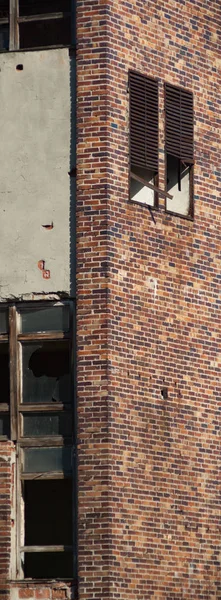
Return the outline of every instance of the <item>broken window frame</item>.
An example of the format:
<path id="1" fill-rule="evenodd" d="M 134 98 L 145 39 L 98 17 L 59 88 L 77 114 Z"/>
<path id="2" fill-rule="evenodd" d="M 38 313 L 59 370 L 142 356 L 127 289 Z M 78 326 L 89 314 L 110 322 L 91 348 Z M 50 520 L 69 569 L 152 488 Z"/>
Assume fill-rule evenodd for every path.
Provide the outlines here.
<path id="1" fill-rule="evenodd" d="M 19 27 L 20 24 L 37 22 L 42 21 L 46 21 L 61 20 L 67 17 L 71 18 L 70 19 L 71 37 L 73 37 L 72 19 L 74 12 L 74 0 L 71 0 L 71 12 L 65 12 L 61 11 L 52 13 L 43 13 L 34 15 L 20 16 L 19 13 L 19 0 L 9 0 L 9 17 L 4 17 L 0 18 L 0 25 L 8 25 L 9 29 L 9 49 L 3 48 L 0 51 L 0 52 L 15 51 L 20 50 L 24 51 L 29 49 L 31 50 L 49 48 L 68 47 L 75 43 L 72 39 L 72 43 L 58 44 L 44 44 L 41 46 L 31 47 L 24 47 L 20 48 L 20 44 Z"/>
<path id="2" fill-rule="evenodd" d="M 36 402 L 37 403 L 22 402 L 22 371 L 21 348 L 24 343 L 49 342 L 69 343 L 70 367 L 70 390 L 74 389 L 71 384 L 73 347 L 73 304 L 67 301 L 57 302 L 43 302 L 21 303 L 17 305 L 1 305 L 0 310 L 8 311 L 8 333 L 0 333 L 0 343 L 9 343 L 10 383 L 10 399 L 9 403 L 0 404 L 0 415 L 10 414 L 10 439 L 14 441 L 16 449 L 16 491 L 15 496 L 16 532 L 16 561 L 13 561 L 12 574 L 13 579 L 26 579 L 22 566 L 23 552 L 71 552 L 74 559 L 74 545 L 69 546 L 59 545 L 25 546 L 24 541 L 24 503 L 22 489 L 24 480 L 45 479 L 54 479 L 72 478 L 72 466 L 67 470 L 36 472 L 23 472 L 23 456 L 24 449 L 35 448 L 70 448 L 71 464 L 73 453 L 73 435 L 40 435 L 27 437 L 23 434 L 21 420 L 23 414 L 28 415 L 39 413 L 43 415 L 61 412 L 68 415 L 73 415 L 73 407 L 72 396 L 67 404 L 60 401 L 44 403 Z M 59 306 L 69 306 L 69 331 L 38 331 L 30 333 L 22 333 L 19 326 L 21 319 L 22 312 L 27 310 L 34 311 L 40 308 L 47 308 Z M 8 436 L 0 436 L 0 441 L 8 440 Z"/>

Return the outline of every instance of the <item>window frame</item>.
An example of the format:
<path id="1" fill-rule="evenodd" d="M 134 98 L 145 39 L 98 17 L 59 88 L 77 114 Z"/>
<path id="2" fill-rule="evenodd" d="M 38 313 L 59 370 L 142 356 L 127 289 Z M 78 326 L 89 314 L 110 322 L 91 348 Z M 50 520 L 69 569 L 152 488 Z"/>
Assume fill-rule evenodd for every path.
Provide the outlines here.
<path id="1" fill-rule="evenodd" d="M 56 413 L 71 414 L 74 419 L 74 399 L 71 394 L 70 401 L 66 404 L 61 401 L 53 403 L 22 403 L 22 394 L 21 383 L 23 375 L 21 353 L 22 344 L 42 342 L 69 342 L 70 370 L 70 389 L 73 390 L 73 339 L 74 331 L 73 326 L 74 308 L 72 301 L 42 301 L 13 304 L 1 304 L 0 310 L 8 311 L 8 333 L 0 334 L 0 343 L 9 343 L 9 359 L 10 393 L 9 404 L 0 404 L 0 416 L 9 412 L 10 420 L 10 436 L 0 435 L 0 442 L 4 442 L 10 439 L 15 443 L 16 457 L 15 505 L 16 525 L 15 532 L 16 560 L 12 566 L 12 579 L 26 580 L 22 567 L 22 553 L 27 552 L 71 552 L 74 559 L 74 534 L 72 546 L 52 545 L 26 546 L 24 540 L 24 501 L 22 492 L 23 482 L 27 480 L 42 479 L 61 479 L 73 477 L 74 438 L 72 429 L 71 434 L 25 436 L 22 430 L 22 415 Z M 28 333 L 22 333 L 19 328 L 19 320 L 23 310 L 35 311 L 40 308 L 45 308 L 69 305 L 69 331 L 63 331 L 39 331 Z M 23 451 L 27 448 L 55 448 L 70 447 L 71 467 L 68 471 L 48 471 L 40 473 L 32 472 L 24 472 L 22 468 L 22 459 Z M 72 522 L 75 525 L 73 513 Z"/>
<path id="2" fill-rule="evenodd" d="M 39 50 L 47 48 L 69 47 L 75 44 L 73 39 L 71 44 L 53 44 L 45 45 L 34 47 L 28 47 L 20 48 L 19 29 L 19 25 L 23 23 L 33 22 L 40 21 L 50 21 L 65 18 L 65 16 L 69 16 L 71 20 L 71 38 L 73 33 L 72 28 L 72 18 L 74 14 L 73 4 L 74 0 L 71 0 L 71 12 L 65 12 L 61 11 L 54 13 L 42 13 L 34 15 L 27 15 L 19 16 L 19 0 L 9 0 L 9 18 L 0 18 L 0 26 L 3 25 L 8 24 L 9 32 L 9 48 L 7 49 L 1 48 L 0 53 L 14 51 Z"/>

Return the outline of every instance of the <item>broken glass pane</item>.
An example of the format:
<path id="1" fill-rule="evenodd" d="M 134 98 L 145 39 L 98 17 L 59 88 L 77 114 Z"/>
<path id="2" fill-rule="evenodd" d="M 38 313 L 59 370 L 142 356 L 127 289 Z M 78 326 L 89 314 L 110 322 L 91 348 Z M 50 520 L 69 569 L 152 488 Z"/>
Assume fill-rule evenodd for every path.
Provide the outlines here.
<path id="1" fill-rule="evenodd" d="M 9 49 L 9 28 L 8 24 L 0 24 L 0 52 Z"/>
<path id="2" fill-rule="evenodd" d="M 6 414 L 0 413 L 0 436 L 5 436 L 9 437 L 10 433 L 10 426 L 9 419 L 9 415 L 7 412 Z"/>
<path id="3" fill-rule="evenodd" d="M 2 402 L 3 403 L 9 404 L 10 398 L 10 387 L 9 364 L 9 351 L 8 344 L 2 344 L 4 343 L 0 344 L 0 379 L 1 383 L 0 394 L 0 407 Z"/>
<path id="4" fill-rule="evenodd" d="M 50 448 L 28 448 L 24 449 L 24 473 L 44 473 L 52 471 L 53 472 L 71 472 L 71 447 L 56 447 Z"/>
<path id="5" fill-rule="evenodd" d="M 67 479 L 24 481 L 25 522 L 25 545 L 31 546 L 42 545 L 72 545 L 72 479 Z"/>
<path id="6" fill-rule="evenodd" d="M 0 334 L 4 334 L 8 333 L 9 328 L 8 325 L 8 311 L 6 310 L 0 310 Z M 0 27 L 0 37 L 1 35 L 1 25 Z"/>
<path id="7" fill-rule="evenodd" d="M 48 307 L 39 306 L 34 309 L 21 310 L 20 317 L 21 315 L 21 333 L 26 333 L 52 331 L 56 332 L 61 331 L 67 332 L 69 329 L 69 305 L 58 305 L 53 307 L 52 306 Z"/>
<path id="8" fill-rule="evenodd" d="M 23 435 L 29 437 L 57 435 L 67 436 L 71 436 L 72 430 L 72 424 L 71 413 L 63 413 L 55 413 L 33 414 L 23 414 Z"/>
<path id="9" fill-rule="evenodd" d="M 23 403 L 46 403 L 55 402 L 66 403 L 70 402 L 70 389 L 69 346 L 68 342 L 46 342 L 39 344 L 33 344 L 23 345 L 22 349 L 23 353 Z"/>

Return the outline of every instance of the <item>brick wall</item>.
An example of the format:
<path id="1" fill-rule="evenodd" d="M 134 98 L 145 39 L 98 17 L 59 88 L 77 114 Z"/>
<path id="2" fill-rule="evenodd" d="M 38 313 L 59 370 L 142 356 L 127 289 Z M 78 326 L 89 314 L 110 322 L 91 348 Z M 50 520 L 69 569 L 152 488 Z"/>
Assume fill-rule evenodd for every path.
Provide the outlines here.
<path id="1" fill-rule="evenodd" d="M 79 549 L 80 599 L 102 598 L 141 600 L 219 599 L 221 595 L 220 578 L 220 491 L 219 485 L 220 357 L 219 309 L 220 305 L 220 211 L 218 190 L 220 186 L 220 10 L 219 1 L 130 1 L 107 2 L 78 2 L 78 219 L 77 231 L 78 310 L 79 478 Z M 164 109 L 163 86 L 166 81 L 193 91 L 195 112 L 195 217 L 193 222 L 164 213 L 164 201 L 161 197 L 159 211 L 151 215 L 147 208 L 128 202 L 128 105 L 127 84 L 129 68 L 159 79 L 160 117 L 160 187 L 164 187 Z M 167 387 L 167 399 L 163 391 Z"/>

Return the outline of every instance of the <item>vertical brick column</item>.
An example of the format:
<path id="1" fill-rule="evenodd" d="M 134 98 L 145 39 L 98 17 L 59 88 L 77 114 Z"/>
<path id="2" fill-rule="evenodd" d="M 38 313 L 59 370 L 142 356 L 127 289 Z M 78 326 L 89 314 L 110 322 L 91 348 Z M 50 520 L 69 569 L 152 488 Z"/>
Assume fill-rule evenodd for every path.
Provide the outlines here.
<path id="1" fill-rule="evenodd" d="M 81 600 L 92 598 L 109 598 L 108 585 L 109 536 L 108 507 L 108 419 L 107 396 L 107 227 L 107 194 L 106 187 L 107 175 L 106 98 L 106 1 L 77 1 L 77 385 L 78 407 L 78 436 L 79 542 L 79 596 Z"/>

